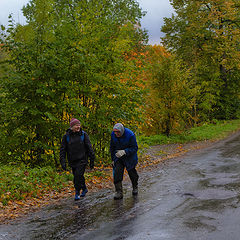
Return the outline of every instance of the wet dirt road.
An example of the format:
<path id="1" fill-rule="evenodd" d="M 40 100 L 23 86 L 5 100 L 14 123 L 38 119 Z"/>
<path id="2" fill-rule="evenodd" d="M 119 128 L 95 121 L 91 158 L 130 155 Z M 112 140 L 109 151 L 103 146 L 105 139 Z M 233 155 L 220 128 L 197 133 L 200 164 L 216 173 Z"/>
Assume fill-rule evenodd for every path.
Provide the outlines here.
<path id="1" fill-rule="evenodd" d="M 129 181 L 124 183 L 124 200 L 114 201 L 112 190 L 102 190 L 96 193 L 91 193 L 77 203 L 70 199 L 64 200 L 56 205 L 47 207 L 27 217 L 6 225 L 0 225 L 0 240 L 17 239 L 51 239 L 118 240 L 122 239 L 135 240 L 147 239 L 156 240 L 240 240 L 240 132 L 235 135 L 210 147 L 187 154 L 183 157 L 173 159 L 162 165 L 153 168 L 140 174 L 140 189 L 138 197 L 132 197 Z"/>

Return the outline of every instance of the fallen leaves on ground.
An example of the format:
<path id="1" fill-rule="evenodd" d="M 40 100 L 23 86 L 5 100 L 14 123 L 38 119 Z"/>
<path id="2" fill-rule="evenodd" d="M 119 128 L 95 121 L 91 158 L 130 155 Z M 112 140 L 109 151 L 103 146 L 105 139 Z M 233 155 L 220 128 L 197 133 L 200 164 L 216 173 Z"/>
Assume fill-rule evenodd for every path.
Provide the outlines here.
<path id="1" fill-rule="evenodd" d="M 0 223 L 7 223 L 10 221 L 23 216 L 31 212 L 36 211 L 40 208 L 50 204 L 53 204 L 61 199 L 74 196 L 74 190 L 73 183 L 69 182 L 65 188 L 60 191 L 51 191 L 35 198 L 28 198 L 24 200 L 13 201 L 9 201 L 7 206 L 4 206 L 0 201 Z M 168 159 L 178 157 L 189 151 L 201 148 L 209 145 L 209 141 L 207 142 L 192 143 L 188 144 L 174 144 L 173 146 L 165 145 L 153 146 L 157 149 L 150 148 L 145 154 L 141 156 L 137 169 L 140 172 L 148 167 L 155 165 Z M 100 167 L 95 169 L 100 172 L 103 171 L 104 172 L 103 176 L 93 176 L 85 180 L 89 190 L 93 191 L 97 191 L 104 188 L 113 188 L 112 169 L 111 167 L 104 168 Z M 125 170 L 125 175 L 127 174 Z"/>

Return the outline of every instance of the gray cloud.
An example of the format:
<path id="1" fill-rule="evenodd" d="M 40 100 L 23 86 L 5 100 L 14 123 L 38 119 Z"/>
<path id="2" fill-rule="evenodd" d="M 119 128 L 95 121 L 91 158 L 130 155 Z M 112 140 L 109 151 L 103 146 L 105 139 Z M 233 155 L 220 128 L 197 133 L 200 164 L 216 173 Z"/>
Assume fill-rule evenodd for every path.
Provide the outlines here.
<path id="1" fill-rule="evenodd" d="M 25 22 L 25 20 L 22 14 L 22 12 L 21 10 L 24 5 L 30 1 L 28 0 L 0 0 L 0 24 L 7 25 L 8 23 L 8 17 L 11 13 L 15 21 L 21 23 L 21 24 Z"/>
<path id="2" fill-rule="evenodd" d="M 147 11 L 146 15 L 142 20 L 141 24 L 143 28 L 144 28 L 148 31 L 149 37 L 149 43 L 152 44 L 160 44 L 160 39 L 163 35 L 163 34 L 160 30 L 164 22 L 163 18 L 166 17 L 171 17 L 174 11 L 171 5 L 170 4 L 169 0 L 137 0 L 142 10 Z"/>

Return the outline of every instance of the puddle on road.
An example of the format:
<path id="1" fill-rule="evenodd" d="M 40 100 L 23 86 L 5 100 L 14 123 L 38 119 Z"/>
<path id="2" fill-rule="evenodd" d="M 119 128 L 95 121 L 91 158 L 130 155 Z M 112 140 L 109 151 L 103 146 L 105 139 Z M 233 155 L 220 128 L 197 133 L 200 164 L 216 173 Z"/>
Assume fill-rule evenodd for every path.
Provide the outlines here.
<path id="1" fill-rule="evenodd" d="M 193 193 L 196 198 L 202 200 L 216 200 L 231 199 L 238 196 L 238 193 L 235 191 L 220 189 L 213 189 L 209 188 L 204 190 L 198 191 L 197 191 Z"/>
<path id="2" fill-rule="evenodd" d="M 198 217 L 194 217 L 190 218 L 186 221 L 184 223 L 188 228 L 195 229 L 195 230 L 204 229 L 212 232 L 213 231 L 214 231 L 218 228 L 212 224 L 212 220 L 216 220 L 214 218 L 210 218 L 202 216 Z"/>
<path id="3" fill-rule="evenodd" d="M 173 160 L 170 164 L 163 167 L 155 168 L 148 172 L 140 173 L 140 195 L 136 198 L 131 197 L 131 188 L 128 183 L 124 185 L 124 199 L 119 201 L 113 201 L 113 190 L 103 190 L 97 193 L 90 193 L 83 199 L 78 202 L 74 202 L 73 199 L 66 200 L 57 205 L 48 207 L 21 220 L 5 226 L 0 226 L 0 240 L 19 239 L 29 240 L 56 239 L 105 239 L 127 239 L 130 235 L 132 240 L 140 236 L 146 239 L 157 239 L 157 233 L 160 239 L 200 239 L 193 237 L 191 238 L 179 237 L 185 234 L 196 234 L 199 230 L 199 237 L 203 233 L 218 231 L 218 224 L 219 218 L 224 216 L 224 212 L 229 209 L 238 208 L 240 204 L 240 171 L 239 148 L 238 140 L 229 143 L 233 150 L 226 150 L 225 147 L 217 147 L 212 150 L 203 151 L 197 154 L 193 154 L 185 157 L 181 163 Z M 149 228 L 153 234 L 148 235 Z M 240 216 L 235 216 L 236 220 Z M 138 235 L 139 231 L 143 234 Z M 175 234 L 178 238 L 174 238 Z"/>

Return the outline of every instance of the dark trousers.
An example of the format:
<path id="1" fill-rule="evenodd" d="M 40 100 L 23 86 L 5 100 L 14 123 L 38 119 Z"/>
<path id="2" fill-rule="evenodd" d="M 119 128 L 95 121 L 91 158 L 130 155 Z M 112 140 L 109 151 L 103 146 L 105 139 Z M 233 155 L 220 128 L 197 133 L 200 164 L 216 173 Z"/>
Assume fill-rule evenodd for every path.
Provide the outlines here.
<path id="1" fill-rule="evenodd" d="M 114 165 L 114 184 L 116 184 L 123 181 L 124 170 L 125 166 L 122 160 L 120 158 Z M 139 177 L 137 172 L 135 168 L 132 168 L 132 169 L 128 171 L 128 174 L 132 183 L 133 186 L 137 186 L 138 184 L 138 179 Z"/>
<path id="2" fill-rule="evenodd" d="M 72 170 L 74 178 L 73 180 L 74 186 L 76 191 L 79 192 L 81 190 L 87 189 L 86 188 L 86 187 L 84 175 L 85 170 L 86 166 L 87 165 L 79 165 L 81 166 L 73 167 Z"/>

